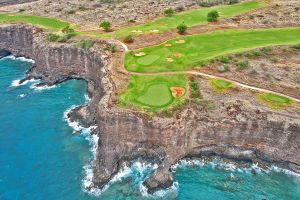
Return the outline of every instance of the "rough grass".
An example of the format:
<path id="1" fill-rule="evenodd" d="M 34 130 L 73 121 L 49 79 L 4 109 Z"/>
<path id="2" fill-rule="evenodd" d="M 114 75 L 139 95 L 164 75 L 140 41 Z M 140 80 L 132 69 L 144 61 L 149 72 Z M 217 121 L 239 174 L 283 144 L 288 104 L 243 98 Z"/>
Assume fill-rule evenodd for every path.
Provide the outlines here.
<path id="1" fill-rule="evenodd" d="M 70 23 L 63 21 L 57 19 L 44 17 L 31 15 L 21 14 L 0 14 L 0 23 L 25 23 L 41 27 L 46 29 L 53 30 L 58 30 L 70 25 Z"/>
<path id="2" fill-rule="evenodd" d="M 215 32 L 204 34 L 188 36 L 175 39 L 168 41 L 163 44 L 140 49 L 138 52 L 143 51 L 147 56 L 154 55 L 160 55 L 160 58 L 148 65 L 142 65 L 136 61 L 141 58 L 133 55 L 137 52 L 130 52 L 126 54 L 125 66 L 128 71 L 139 72 L 157 72 L 180 71 L 184 71 L 192 68 L 196 66 L 201 66 L 209 60 L 217 57 L 231 53 L 237 53 L 257 48 L 275 45 L 280 45 L 295 44 L 300 42 L 300 27 L 295 28 L 264 29 L 244 30 L 215 31 Z M 179 58 L 174 56 L 177 52 L 183 55 Z M 167 62 L 166 58 L 172 58 L 174 62 Z M 186 42 L 179 45 L 178 40 L 183 40 Z M 165 43 L 172 44 L 172 46 L 166 47 Z"/>
<path id="3" fill-rule="evenodd" d="M 229 91 L 229 90 L 234 88 L 235 86 L 234 84 L 228 81 L 220 79 L 214 79 L 212 80 L 211 81 L 211 85 L 214 91 L 221 93 L 225 93 Z"/>
<path id="4" fill-rule="evenodd" d="M 130 79 L 130 83 L 128 88 L 120 97 L 119 106 L 129 106 L 141 111 L 151 112 L 158 113 L 170 109 L 179 107 L 185 103 L 186 95 L 181 96 L 183 97 L 175 98 L 173 97 L 170 88 L 173 87 L 179 87 L 186 88 L 186 75 L 160 75 L 156 76 L 132 76 Z"/>
<path id="5" fill-rule="evenodd" d="M 269 107 L 273 109 L 282 109 L 291 106 L 294 102 L 290 99 L 286 97 L 271 93 L 263 93 L 258 95 L 258 99 L 263 103 L 267 105 Z"/>

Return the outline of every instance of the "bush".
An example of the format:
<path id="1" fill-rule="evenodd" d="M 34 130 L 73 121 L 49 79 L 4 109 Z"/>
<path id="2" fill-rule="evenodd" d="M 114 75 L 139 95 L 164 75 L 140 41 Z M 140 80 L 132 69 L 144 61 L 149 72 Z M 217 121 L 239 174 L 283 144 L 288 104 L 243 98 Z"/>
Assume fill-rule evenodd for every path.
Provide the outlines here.
<path id="1" fill-rule="evenodd" d="M 178 33 L 179 32 L 181 34 L 187 33 L 186 32 L 188 27 L 183 23 L 177 26 Z"/>
<path id="2" fill-rule="evenodd" d="M 221 56 L 218 60 L 223 63 L 226 64 L 228 64 L 230 60 L 229 57 L 225 56 Z"/>
<path id="3" fill-rule="evenodd" d="M 75 47 L 80 48 L 86 50 L 90 49 L 94 44 L 94 41 L 90 40 L 84 40 L 86 41 L 77 42 L 79 43 L 75 44 Z"/>
<path id="4" fill-rule="evenodd" d="M 300 44 L 296 44 L 298 45 L 294 45 L 293 48 L 299 50 L 300 50 Z"/>
<path id="5" fill-rule="evenodd" d="M 72 29 L 69 25 L 67 26 L 66 27 L 62 29 L 62 32 L 66 34 L 73 33 L 75 32 L 73 28 Z"/>
<path id="6" fill-rule="evenodd" d="M 103 21 L 100 25 L 99 27 L 102 28 L 107 32 L 111 30 L 111 23 L 107 21 Z"/>
<path id="7" fill-rule="evenodd" d="M 192 77 L 189 83 L 191 91 L 191 97 L 195 99 L 202 99 L 203 97 L 200 91 L 197 81 L 193 78 Z"/>
<path id="8" fill-rule="evenodd" d="M 214 10 L 212 11 L 210 11 L 207 16 L 207 21 L 210 22 L 216 22 L 218 20 L 219 16 L 219 15 L 218 11 Z"/>
<path id="9" fill-rule="evenodd" d="M 248 68 L 249 66 L 249 62 L 247 61 L 241 61 L 237 63 L 238 69 L 242 70 Z"/>
<path id="10" fill-rule="evenodd" d="M 127 36 L 122 40 L 126 43 L 133 43 L 134 41 L 134 39 L 132 35 L 129 35 Z"/>
<path id="11" fill-rule="evenodd" d="M 111 47 L 111 52 L 114 53 L 116 52 L 117 48 L 118 47 L 114 44 L 112 44 Z"/>
<path id="12" fill-rule="evenodd" d="M 53 42 L 57 41 L 60 37 L 61 36 L 51 33 L 49 35 L 48 33 L 47 39 L 48 41 Z"/>
<path id="13" fill-rule="evenodd" d="M 229 3 L 230 5 L 239 3 L 239 0 L 229 0 Z"/>
<path id="14" fill-rule="evenodd" d="M 165 10 L 164 13 L 165 15 L 169 17 L 173 15 L 174 15 L 175 11 L 171 8 L 169 8 Z"/>

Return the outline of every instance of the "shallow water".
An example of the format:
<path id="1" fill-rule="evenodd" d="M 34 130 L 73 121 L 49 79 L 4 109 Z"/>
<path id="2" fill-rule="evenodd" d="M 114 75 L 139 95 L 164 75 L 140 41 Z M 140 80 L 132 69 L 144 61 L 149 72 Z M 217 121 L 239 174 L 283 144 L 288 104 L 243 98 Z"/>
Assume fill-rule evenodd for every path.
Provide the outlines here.
<path id="1" fill-rule="evenodd" d="M 90 150 L 91 146 L 85 134 L 72 134 L 73 130 L 63 117 L 65 111 L 74 105 L 80 105 L 85 103 L 86 85 L 84 81 L 72 80 L 52 88 L 41 90 L 36 89 L 33 82 L 19 86 L 15 80 L 23 78 L 26 71 L 32 64 L 21 59 L 0 59 L 0 196 L 0 200 L 45 200 L 49 199 L 64 200 L 84 200 L 99 199 L 103 200 L 124 199 L 220 199 L 283 199 L 292 200 L 300 199 L 300 182 L 298 178 L 273 170 L 268 173 L 259 173 L 255 175 L 246 170 L 234 170 L 221 166 L 211 164 L 200 166 L 179 167 L 173 176 L 179 185 L 172 190 L 161 192 L 155 197 L 143 196 L 141 192 L 141 183 L 152 170 L 151 166 L 136 163 L 130 168 L 126 168 L 100 196 L 93 196 L 83 190 L 83 181 L 86 175 L 84 167 L 88 165 L 93 157 Z"/>

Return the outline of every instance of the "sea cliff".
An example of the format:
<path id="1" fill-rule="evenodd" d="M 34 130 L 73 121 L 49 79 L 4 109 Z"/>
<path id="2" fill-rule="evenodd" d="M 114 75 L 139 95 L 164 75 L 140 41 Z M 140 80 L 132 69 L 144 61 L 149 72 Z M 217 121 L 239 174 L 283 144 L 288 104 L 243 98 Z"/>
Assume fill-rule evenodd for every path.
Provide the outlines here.
<path id="1" fill-rule="evenodd" d="M 44 32 L 40 29 L 24 25 L 1 25 L 0 30 L 0 50 L 4 56 L 9 52 L 17 56 L 24 56 L 35 60 L 35 64 L 28 72 L 25 79 L 36 78 L 41 79 L 44 84 L 50 85 L 57 84 L 69 79 L 85 79 L 88 83 L 88 90 L 91 100 L 89 106 L 76 109 L 70 114 L 71 118 L 81 121 L 85 126 L 98 126 L 92 133 L 98 135 L 99 139 L 96 159 L 94 163 L 94 186 L 102 188 L 121 167 L 123 162 L 131 162 L 137 159 L 157 163 L 159 167 L 152 176 L 144 183 L 150 193 L 159 189 L 170 187 L 172 183 L 172 175 L 170 171 L 171 166 L 181 159 L 189 157 L 214 156 L 219 156 L 242 161 L 257 161 L 261 160 L 270 163 L 274 163 L 283 167 L 300 173 L 300 109 L 293 109 L 289 111 L 274 111 L 252 103 L 245 99 L 223 99 L 216 103 L 218 107 L 213 111 L 204 106 L 190 103 L 179 112 L 174 113 L 173 117 L 153 117 L 116 106 L 115 101 L 117 93 L 115 83 L 111 77 L 114 72 L 111 52 L 107 50 L 114 41 L 98 40 L 90 50 L 78 49 L 71 43 L 62 44 L 58 43 L 49 43 Z"/>

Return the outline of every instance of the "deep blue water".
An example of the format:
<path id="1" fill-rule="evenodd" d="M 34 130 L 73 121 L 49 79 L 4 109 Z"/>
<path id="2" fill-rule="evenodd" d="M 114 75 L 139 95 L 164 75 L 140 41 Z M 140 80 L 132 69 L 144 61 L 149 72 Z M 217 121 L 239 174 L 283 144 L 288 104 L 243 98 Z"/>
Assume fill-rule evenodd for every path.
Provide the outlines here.
<path id="1" fill-rule="evenodd" d="M 114 183 L 98 197 L 93 196 L 85 192 L 82 187 L 82 181 L 85 177 L 84 166 L 90 163 L 92 158 L 91 147 L 85 135 L 72 134 L 73 130 L 68 125 L 63 116 L 65 111 L 74 105 L 80 105 L 85 103 L 86 85 L 84 81 L 73 80 L 62 84 L 54 88 L 46 90 L 37 90 L 30 87 L 33 83 L 16 87 L 10 86 L 15 79 L 21 79 L 32 63 L 7 58 L 0 60 L 0 193 L 0 200 L 90 200 L 99 199 L 103 200 L 126 199 L 178 199 L 182 200 L 191 199 L 218 199 L 222 200 L 231 199 L 273 199 L 300 200 L 300 183 L 299 178 L 275 171 L 254 175 L 250 172 L 238 170 L 230 170 L 210 164 L 204 166 L 182 167 L 178 168 L 174 176 L 179 185 L 176 190 L 171 190 L 161 197 L 143 197 L 139 188 L 142 181 L 149 173 L 150 169 L 142 170 L 142 166 L 138 163 L 129 169 L 125 170 L 129 175 Z"/>

